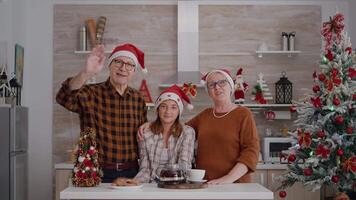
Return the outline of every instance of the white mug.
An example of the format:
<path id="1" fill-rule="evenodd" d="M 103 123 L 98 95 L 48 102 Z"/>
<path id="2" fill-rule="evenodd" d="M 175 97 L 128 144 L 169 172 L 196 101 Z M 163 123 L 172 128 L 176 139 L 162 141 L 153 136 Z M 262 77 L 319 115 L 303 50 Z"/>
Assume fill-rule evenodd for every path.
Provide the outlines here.
<path id="1" fill-rule="evenodd" d="M 187 176 L 188 180 L 195 181 L 200 181 L 204 178 L 205 172 L 205 170 L 201 169 L 192 169 L 187 171 Z"/>

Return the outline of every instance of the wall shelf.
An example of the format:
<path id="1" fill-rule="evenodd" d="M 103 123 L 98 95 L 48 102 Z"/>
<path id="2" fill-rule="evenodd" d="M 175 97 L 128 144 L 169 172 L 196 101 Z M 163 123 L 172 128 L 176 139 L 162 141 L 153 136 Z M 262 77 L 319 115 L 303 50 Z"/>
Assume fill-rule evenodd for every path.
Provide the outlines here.
<path id="1" fill-rule="evenodd" d="M 177 55 L 177 53 L 175 52 L 147 52 L 149 53 L 145 53 L 145 55 L 154 56 L 169 55 Z M 74 54 L 85 55 L 90 53 L 92 51 L 76 51 L 78 50 L 74 51 Z M 105 50 L 105 52 L 104 50 L 105 54 L 110 54 L 112 51 Z"/>
<path id="2" fill-rule="evenodd" d="M 248 56 L 253 54 L 250 52 L 200 52 L 199 55 L 204 56 Z"/>
<path id="3" fill-rule="evenodd" d="M 268 55 L 277 54 L 283 54 L 281 55 L 285 54 L 289 56 L 287 57 L 292 57 L 292 55 L 296 55 L 301 53 L 302 52 L 297 50 L 295 51 L 256 51 L 256 55 L 257 54 L 259 58 L 262 58 L 264 54 Z"/>
<path id="4" fill-rule="evenodd" d="M 286 108 L 286 107 L 288 108 L 292 106 L 292 104 L 239 104 L 239 105 L 251 108 Z"/>

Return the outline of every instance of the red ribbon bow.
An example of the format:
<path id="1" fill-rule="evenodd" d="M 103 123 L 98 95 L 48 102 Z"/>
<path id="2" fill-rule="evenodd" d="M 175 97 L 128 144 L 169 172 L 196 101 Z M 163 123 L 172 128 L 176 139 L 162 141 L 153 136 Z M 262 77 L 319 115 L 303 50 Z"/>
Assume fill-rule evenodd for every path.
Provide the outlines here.
<path id="1" fill-rule="evenodd" d="M 330 150 L 323 145 L 324 144 L 319 144 L 317 147 L 316 151 L 316 155 L 322 155 L 322 157 L 326 159 L 330 153 Z"/>
<path id="2" fill-rule="evenodd" d="M 348 69 L 349 73 L 348 76 L 352 79 L 356 78 L 356 70 L 354 68 L 350 67 L 349 66 L 349 71 Z"/>
<path id="3" fill-rule="evenodd" d="M 311 140 L 311 136 L 309 132 L 303 132 L 300 130 L 298 130 L 298 144 L 302 147 L 308 147 L 306 148 L 310 147 L 312 141 Z"/>
<path id="4" fill-rule="evenodd" d="M 334 33 L 336 34 L 337 42 L 338 43 L 340 42 L 341 36 L 341 32 L 343 31 L 344 27 L 344 22 L 343 24 L 344 16 L 341 14 L 337 14 L 328 22 L 324 22 L 323 25 L 321 33 L 324 38 L 325 38 L 326 42 L 325 50 L 326 49 L 327 49 L 331 46 L 331 42 L 333 34 Z"/>
<path id="5" fill-rule="evenodd" d="M 182 89 L 184 93 L 188 95 L 189 94 L 193 97 L 195 97 L 197 93 L 196 85 L 191 83 L 185 83 L 184 82 L 183 87 Z"/>
<path id="6" fill-rule="evenodd" d="M 344 160 L 343 164 L 343 168 L 345 171 L 349 171 L 356 172 L 356 156 L 353 156 L 349 158 L 345 160 Z"/>

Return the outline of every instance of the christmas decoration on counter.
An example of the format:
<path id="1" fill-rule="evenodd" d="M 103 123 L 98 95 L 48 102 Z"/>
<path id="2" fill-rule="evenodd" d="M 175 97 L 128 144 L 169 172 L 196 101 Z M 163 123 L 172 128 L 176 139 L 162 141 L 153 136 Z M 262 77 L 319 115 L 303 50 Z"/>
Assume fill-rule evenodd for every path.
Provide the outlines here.
<path id="1" fill-rule="evenodd" d="M 77 187 L 93 187 L 98 185 L 101 181 L 102 172 L 101 172 L 98 160 L 98 152 L 96 148 L 97 147 L 96 138 L 96 134 L 92 128 L 87 128 L 81 132 L 77 148 L 74 153 L 75 162 L 73 171 L 72 172 L 72 184 Z"/>
<path id="2" fill-rule="evenodd" d="M 182 87 L 183 92 L 187 95 L 190 95 L 192 97 L 196 97 L 197 91 L 197 86 L 195 84 L 189 83 L 184 83 Z"/>
<path id="3" fill-rule="evenodd" d="M 321 54 L 320 69 L 320 73 L 313 72 L 314 83 L 312 87 L 313 93 L 307 95 L 304 101 L 299 102 L 295 102 L 297 106 L 298 117 L 294 124 L 298 127 L 295 132 L 291 133 L 297 140 L 298 144 L 292 147 L 287 151 L 283 152 L 285 157 L 293 156 L 293 159 L 289 159 L 288 169 L 286 173 L 276 178 L 279 183 L 277 190 L 284 190 L 279 193 L 281 198 L 286 196 L 284 189 L 290 187 L 296 182 L 300 182 L 313 191 L 320 189 L 324 185 L 331 185 L 338 189 L 339 192 L 346 192 L 354 195 L 356 191 L 356 112 L 355 114 L 356 104 L 355 94 L 356 88 L 356 79 L 352 74 L 356 67 L 356 62 L 352 59 L 355 55 L 351 48 L 350 39 L 344 31 L 343 14 L 336 14 L 330 21 L 323 24 L 322 35 L 325 41 L 325 51 Z"/>
<path id="4" fill-rule="evenodd" d="M 139 91 L 144 98 L 145 102 L 148 103 L 153 103 L 150 93 L 149 88 L 148 90 L 147 84 L 145 79 L 144 78 L 141 82 L 141 85 Z"/>
<path id="5" fill-rule="evenodd" d="M 238 104 L 244 103 L 245 99 L 245 91 L 246 93 L 248 89 L 248 85 L 243 79 L 242 73 L 243 69 L 241 68 L 239 68 L 236 74 L 235 85 L 235 90 L 234 94 L 235 98 L 235 103 L 240 103 Z"/>
<path id="6" fill-rule="evenodd" d="M 288 104 L 292 103 L 292 93 L 293 89 L 292 84 L 288 79 L 286 73 L 287 72 L 282 72 L 281 75 L 280 80 L 278 80 L 275 84 L 275 103 L 278 104 Z"/>
<path id="7" fill-rule="evenodd" d="M 264 79 L 264 74 L 259 72 L 257 82 L 258 84 L 254 86 L 254 88 L 252 92 L 253 96 L 254 95 L 256 96 L 251 98 L 251 99 L 261 104 L 266 104 L 267 102 L 267 100 L 273 100 L 272 94 L 271 94 L 269 89 Z"/>

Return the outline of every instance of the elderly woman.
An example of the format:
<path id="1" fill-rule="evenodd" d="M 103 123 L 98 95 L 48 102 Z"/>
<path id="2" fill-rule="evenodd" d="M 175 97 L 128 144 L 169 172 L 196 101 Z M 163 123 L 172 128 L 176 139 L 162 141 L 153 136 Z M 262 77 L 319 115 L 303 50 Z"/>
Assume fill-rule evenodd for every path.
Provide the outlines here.
<path id="1" fill-rule="evenodd" d="M 143 139 L 139 141 L 140 161 L 140 166 L 139 173 L 133 178 L 141 182 L 150 182 L 158 175 L 162 169 L 170 165 L 179 164 L 177 165 L 190 170 L 194 152 L 195 133 L 194 130 L 190 127 L 181 123 L 179 119 L 183 111 L 183 100 L 190 102 L 189 98 L 186 95 L 178 86 L 174 85 L 172 87 L 168 88 L 164 91 L 161 94 L 157 99 L 155 104 L 157 112 L 157 117 L 155 121 L 150 123 L 149 128 L 143 133 Z"/>
<path id="2" fill-rule="evenodd" d="M 207 91 L 213 102 L 213 107 L 204 110 L 186 124 L 193 127 L 197 134 L 198 147 L 197 151 L 196 166 L 198 168 L 207 170 L 205 178 L 208 179 L 210 184 L 220 184 L 238 182 L 242 183 L 251 182 L 250 172 L 255 171 L 258 160 L 259 148 L 259 140 L 254 119 L 251 112 L 248 108 L 236 105 L 232 101 L 232 96 L 234 89 L 234 83 L 228 71 L 222 70 L 213 70 L 205 76 Z"/>
<path id="3" fill-rule="evenodd" d="M 208 184 L 221 184 L 238 182 L 243 183 L 251 182 L 250 173 L 255 171 L 258 160 L 259 148 L 259 140 L 254 119 L 251 112 L 248 108 L 236 105 L 232 101 L 232 96 L 234 89 L 234 83 L 228 71 L 218 69 L 207 73 L 204 78 L 206 82 L 206 88 L 209 95 L 213 102 L 213 106 L 204 110 L 186 124 L 193 127 L 197 135 L 198 148 L 197 149 L 196 166 L 197 168 L 206 170 L 205 179 L 209 180 Z M 138 137 L 142 138 L 142 132 L 149 125 L 146 123 L 140 127 Z"/>

